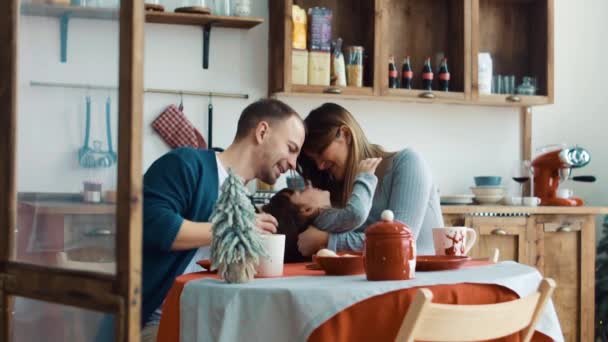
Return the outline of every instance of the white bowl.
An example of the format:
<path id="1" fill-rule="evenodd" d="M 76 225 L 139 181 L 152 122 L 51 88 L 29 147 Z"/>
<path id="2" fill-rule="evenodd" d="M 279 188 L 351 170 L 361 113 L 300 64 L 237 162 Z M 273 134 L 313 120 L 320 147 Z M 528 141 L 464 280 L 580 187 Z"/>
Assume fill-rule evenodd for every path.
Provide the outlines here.
<path id="1" fill-rule="evenodd" d="M 474 197 L 475 201 L 476 201 L 481 204 L 495 204 L 499 202 L 503 199 L 503 195 L 489 195 L 485 196 L 476 196 Z"/>
<path id="2" fill-rule="evenodd" d="M 491 186 L 485 187 L 471 187 L 472 192 L 477 196 L 503 196 L 505 191 L 505 187 L 489 187 Z"/>

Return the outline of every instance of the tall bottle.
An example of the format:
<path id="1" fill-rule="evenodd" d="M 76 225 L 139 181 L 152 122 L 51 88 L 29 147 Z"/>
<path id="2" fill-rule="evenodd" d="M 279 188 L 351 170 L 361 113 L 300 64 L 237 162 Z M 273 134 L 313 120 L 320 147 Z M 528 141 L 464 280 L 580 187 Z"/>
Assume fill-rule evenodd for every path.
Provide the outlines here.
<path id="1" fill-rule="evenodd" d="M 440 66 L 438 74 L 438 90 L 443 91 L 449 91 L 449 87 L 450 75 L 448 68 L 447 62 L 447 58 L 443 58 L 443 59 Z"/>
<path id="2" fill-rule="evenodd" d="M 432 70 L 431 61 L 431 57 L 426 57 L 422 73 L 422 89 L 424 90 L 431 91 L 432 89 L 433 79 L 434 75 Z"/>
<path id="3" fill-rule="evenodd" d="M 389 60 L 388 70 L 389 76 L 389 88 L 398 88 L 398 72 L 395 63 L 394 57 L 390 55 Z"/>
<path id="4" fill-rule="evenodd" d="M 401 74 L 401 88 L 408 89 L 412 89 L 413 73 L 411 66 L 410 58 L 408 55 L 404 60 L 403 62 Z"/>

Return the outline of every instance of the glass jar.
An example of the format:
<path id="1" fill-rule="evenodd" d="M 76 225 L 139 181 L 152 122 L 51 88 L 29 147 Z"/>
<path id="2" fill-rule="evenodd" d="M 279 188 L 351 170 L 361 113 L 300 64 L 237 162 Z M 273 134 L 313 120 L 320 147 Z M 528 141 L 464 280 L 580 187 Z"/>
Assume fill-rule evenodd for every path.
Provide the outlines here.
<path id="1" fill-rule="evenodd" d="M 523 80 L 522 84 L 517 87 L 517 94 L 524 95 L 535 95 L 536 93 L 536 88 L 532 83 L 532 78 L 527 76 L 525 76 L 524 78 L 523 76 Z"/>
<path id="2" fill-rule="evenodd" d="M 236 0 L 234 6 L 234 15 L 243 17 L 250 16 L 251 14 L 251 1 L 249 0 Z"/>
<path id="3" fill-rule="evenodd" d="M 364 48 L 361 46 L 351 46 L 347 48 L 347 59 L 346 63 L 347 75 L 347 82 L 348 86 L 359 87 L 363 87 L 363 54 Z"/>
<path id="4" fill-rule="evenodd" d="M 233 15 L 232 10 L 232 0 L 214 0 L 214 2 L 212 12 L 214 15 L 223 16 L 231 16 Z"/>

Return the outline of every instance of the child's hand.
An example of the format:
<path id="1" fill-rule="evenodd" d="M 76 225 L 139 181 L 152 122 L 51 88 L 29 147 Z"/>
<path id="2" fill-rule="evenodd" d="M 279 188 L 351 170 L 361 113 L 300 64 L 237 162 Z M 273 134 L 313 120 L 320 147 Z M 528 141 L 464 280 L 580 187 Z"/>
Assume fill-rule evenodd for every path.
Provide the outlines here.
<path id="1" fill-rule="evenodd" d="M 362 160 L 359 164 L 358 173 L 365 173 L 374 174 L 377 167 L 382 160 L 382 158 L 370 158 Z"/>

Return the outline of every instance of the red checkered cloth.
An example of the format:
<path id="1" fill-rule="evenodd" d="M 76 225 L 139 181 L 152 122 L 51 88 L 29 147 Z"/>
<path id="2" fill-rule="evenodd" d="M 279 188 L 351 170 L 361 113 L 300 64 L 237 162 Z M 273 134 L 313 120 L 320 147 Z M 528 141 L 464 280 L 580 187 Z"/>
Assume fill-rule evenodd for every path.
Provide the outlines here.
<path id="1" fill-rule="evenodd" d="M 190 147 L 202 149 L 206 149 L 207 145 L 206 142 L 200 133 L 179 109 L 174 105 L 170 105 L 152 122 L 152 126 L 155 130 L 171 148 L 184 147 Z"/>

